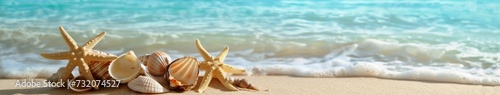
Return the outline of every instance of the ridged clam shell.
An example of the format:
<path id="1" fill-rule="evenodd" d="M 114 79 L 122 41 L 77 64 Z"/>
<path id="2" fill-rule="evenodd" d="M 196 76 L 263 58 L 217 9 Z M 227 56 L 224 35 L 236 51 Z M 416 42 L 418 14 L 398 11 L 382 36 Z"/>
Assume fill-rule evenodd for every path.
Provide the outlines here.
<path id="1" fill-rule="evenodd" d="M 83 81 L 87 80 L 84 78 L 86 77 L 79 75 L 81 76 L 78 76 L 70 80 L 70 83 L 74 82 L 78 84 L 72 85 L 70 85 L 69 88 L 74 91 L 77 92 L 83 92 L 87 91 L 91 89 L 91 86 L 85 86 L 88 84 L 83 85 Z M 75 80 L 78 80 L 82 82 L 78 82 Z"/>
<path id="2" fill-rule="evenodd" d="M 170 56 L 166 53 L 161 51 L 157 51 L 157 52 L 152 53 L 149 57 L 147 62 L 146 65 L 150 74 L 157 76 L 160 76 L 165 74 L 166 72 L 166 68 L 170 62 L 171 60 Z"/>
<path id="3" fill-rule="evenodd" d="M 139 76 L 139 77 L 129 82 L 127 85 L 130 89 L 138 92 L 145 93 L 164 93 L 170 91 L 166 89 L 162 86 L 162 85 L 150 77 L 146 76 Z"/>
<path id="4" fill-rule="evenodd" d="M 191 89 L 196 85 L 198 77 L 199 71 L 199 67 L 198 65 L 199 63 L 196 58 L 189 56 L 185 56 L 187 57 L 184 57 L 177 59 L 171 63 L 168 67 L 168 76 L 170 89 L 184 91 L 190 90 Z"/>
<path id="5" fill-rule="evenodd" d="M 60 67 L 62 68 L 58 69 L 58 71 L 48 78 L 47 81 L 55 82 L 56 81 L 61 81 L 61 79 L 60 78 L 61 74 L 64 74 L 64 69 L 65 71 L 66 67 Z M 70 79 L 71 79 L 75 77 L 71 74 L 67 77 Z M 62 81 L 66 81 L 67 80 L 62 80 Z"/>
<path id="6" fill-rule="evenodd" d="M 136 78 L 138 76 L 141 69 L 140 64 L 140 62 L 135 55 L 133 51 L 129 51 L 129 52 L 124 54 L 120 56 L 115 60 L 111 63 L 108 70 L 110 75 L 113 79 L 120 80 L 120 81 L 122 84 L 127 83 L 132 80 Z"/>

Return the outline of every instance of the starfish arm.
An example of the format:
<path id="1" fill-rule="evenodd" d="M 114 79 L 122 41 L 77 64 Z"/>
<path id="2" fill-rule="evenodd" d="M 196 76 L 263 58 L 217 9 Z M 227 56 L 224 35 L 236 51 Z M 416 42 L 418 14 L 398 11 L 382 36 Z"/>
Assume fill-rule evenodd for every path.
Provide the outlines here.
<path id="1" fill-rule="evenodd" d="M 207 61 L 202 61 L 204 62 L 200 62 L 199 67 L 200 69 L 204 70 L 208 70 L 212 67 L 211 66 Z"/>
<path id="2" fill-rule="evenodd" d="M 99 43 L 100 40 L 105 36 L 106 32 L 103 32 L 101 33 L 97 36 L 90 40 L 82 46 L 84 47 L 82 48 L 91 49 L 98 43 Z"/>
<path id="3" fill-rule="evenodd" d="M 200 85 L 196 91 L 196 92 L 201 93 L 205 91 L 205 90 L 208 86 L 208 85 L 212 79 L 212 75 L 213 75 L 214 68 L 210 68 L 212 69 L 206 70 L 205 75 L 204 75 L 200 84 Z"/>
<path id="4" fill-rule="evenodd" d="M 87 52 L 86 56 L 85 54 L 85 59 L 89 60 L 100 61 L 111 61 L 116 59 L 117 57 L 114 55 L 110 55 L 102 54 L 94 52 Z"/>
<path id="5" fill-rule="evenodd" d="M 204 59 L 206 61 L 213 61 L 213 60 L 210 54 L 205 50 L 197 38 L 196 40 L 196 45 L 198 50 L 200 54 Z"/>
<path id="6" fill-rule="evenodd" d="M 77 64 L 80 64 L 78 65 L 79 69 L 80 75 L 83 75 L 87 81 L 88 80 L 90 82 L 92 82 L 94 79 L 90 71 L 89 66 L 85 63 L 83 59 L 81 59 L 77 61 Z M 90 83 L 93 88 L 98 89 L 98 86 L 92 85 L 92 83 Z"/>
<path id="7" fill-rule="evenodd" d="M 221 53 L 214 59 L 217 60 L 222 63 L 223 63 L 228 53 L 228 51 L 229 47 L 224 48 L 221 52 Z"/>
<path id="8" fill-rule="evenodd" d="M 71 54 L 68 52 L 60 52 L 58 53 L 41 53 L 40 55 L 45 58 L 57 60 L 60 60 L 69 59 Z"/>
<path id="9" fill-rule="evenodd" d="M 70 49 L 71 50 L 76 50 L 78 48 L 77 44 L 72 38 L 64 29 L 62 26 L 59 26 L 59 29 L 62 36 L 66 43 Z"/>
<path id="10" fill-rule="evenodd" d="M 71 64 L 73 62 L 71 61 L 69 62 L 68 63 L 66 67 L 63 72 L 63 73 L 59 78 L 64 82 L 66 82 L 68 80 L 69 74 L 70 76 L 73 70 L 76 66 L 77 65 Z"/>
<path id="11" fill-rule="evenodd" d="M 226 77 L 221 69 L 222 68 L 218 68 L 215 72 L 214 70 L 214 77 L 216 77 L 224 86 L 230 90 L 234 91 L 238 91 L 239 90 L 235 87 L 224 78 Z"/>
<path id="12" fill-rule="evenodd" d="M 221 69 L 225 72 L 237 74 L 243 74 L 247 71 L 245 69 L 237 68 L 226 64 L 222 64 Z"/>

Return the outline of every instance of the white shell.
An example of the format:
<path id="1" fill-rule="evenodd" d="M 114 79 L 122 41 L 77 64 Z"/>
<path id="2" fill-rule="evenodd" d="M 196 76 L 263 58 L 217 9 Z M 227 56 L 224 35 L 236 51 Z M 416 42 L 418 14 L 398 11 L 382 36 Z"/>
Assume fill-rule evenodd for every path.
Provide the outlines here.
<path id="1" fill-rule="evenodd" d="M 139 77 L 129 82 L 127 85 L 130 89 L 138 92 L 145 93 L 164 93 L 170 91 L 166 89 L 162 86 L 162 85 L 150 77 L 144 76 L 139 76 Z"/>
<path id="2" fill-rule="evenodd" d="M 136 78 L 141 70 L 140 63 L 140 62 L 135 55 L 133 51 L 129 51 L 129 52 L 122 55 L 115 60 L 111 63 L 108 70 L 110 75 L 113 79 L 120 80 L 122 84 L 127 83 L 132 80 Z"/>
<path id="3" fill-rule="evenodd" d="M 69 87 L 70 89 L 76 92 L 83 92 L 87 91 L 91 89 L 91 88 L 92 87 L 87 84 L 83 84 L 83 81 L 87 80 L 84 78 L 86 77 L 79 75 L 81 76 L 74 77 L 76 78 L 71 79 L 69 83 L 76 82 L 74 83 L 79 83 L 81 84 L 69 85 Z M 75 80 L 78 80 L 82 82 L 78 82 Z"/>
<path id="4" fill-rule="evenodd" d="M 149 57 L 147 62 L 146 65 L 150 74 L 157 76 L 161 76 L 165 74 L 166 72 L 166 68 L 170 62 L 171 60 L 170 56 L 166 53 L 161 51 L 157 51 L 157 52 L 152 53 Z"/>
<path id="5" fill-rule="evenodd" d="M 185 56 L 187 57 L 184 57 L 177 59 L 171 63 L 168 67 L 168 73 L 169 77 L 168 77 L 170 85 L 169 85 L 171 89 L 185 91 L 192 89 L 196 84 L 197 82 L 199 71 L 199 67 L 198 65 L 199 63 L 196 58 L 189 56 Z"/>

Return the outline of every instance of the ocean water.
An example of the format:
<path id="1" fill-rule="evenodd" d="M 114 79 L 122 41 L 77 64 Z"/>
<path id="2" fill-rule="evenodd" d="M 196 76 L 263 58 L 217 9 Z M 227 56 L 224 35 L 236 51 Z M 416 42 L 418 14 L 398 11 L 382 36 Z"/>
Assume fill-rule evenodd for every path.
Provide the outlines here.
<path id="1" fill-rule="evenodd" d="M 203 61 L 196 49 L 195 39 L 200 39 L 205 48 L 215 57 L 226 45 L 230 48 L 225 63 L 247 69 L 249 75 L 284 75 L 296 77 L 374 77 L 378 78 L 488 85 L 500 85 L 500 2 L 494 1 L 370 1 L 304 0 L 223 0 L 219 1 L 207 0 L 151 0 L 147 1 L 113 0 L 1 0 L 0 4 L 0 78 L 37 78 L 48 77 L 59 68 L 67 64 L 67 60 L 51 60 L 42 58 L 38 53 L 67 51 L 68 49 L 59 33 L 58 26 L 63 26 L 79 45 L 102 32 L 108 32 L 94 49 L 118 55 L 131 50 L 140 55 L 165 50 L 173 59 L 185 56 L 193 56 Z"/>

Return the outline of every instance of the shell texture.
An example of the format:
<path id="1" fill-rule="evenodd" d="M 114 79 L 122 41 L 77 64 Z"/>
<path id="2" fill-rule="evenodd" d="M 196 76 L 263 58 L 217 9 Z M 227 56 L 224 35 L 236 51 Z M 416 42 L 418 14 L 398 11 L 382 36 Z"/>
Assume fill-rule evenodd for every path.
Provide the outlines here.
<path id="1" fill-rule="evenodd" d="M 166 72 L 166 68 L 170 62 L 171 60 L 170 56 L 166 53 L 161 51 L 158 51 L 153 53 L 146 59 L 148 59 L 146 63 L 148 65 L 146 65 L 150 74 L 154 75 L 155 76 L 161 76 L 165 74 Z"/>
<path id="2" fill-rule="evenodd" d="M 187 57 L 184 57 L 177 59 L 171 63 L 168 67 L 168 78 L 166 75 L 166 77 L 169 81 L 170 90 L 171 89 L 181 91 L 186 91 L 192 89 L 196 84 L 198 79 L 199 71 L 199 67 L 198 65 L 199 63 L 196 58 L 189 56 L 185 56 Z"/>
<path id="3" fill-rule="evenodd" d="M 162 86 L 162 85 L 150 77 L 146 76 L 139 76 L 139 77 L 129 82 L 127 85 L 130 89 L 138 92 L 145 93 L 164 93 L 170 91 L 166 89 Z"/>

